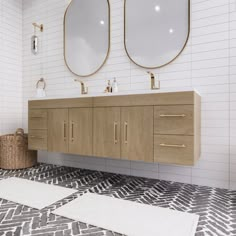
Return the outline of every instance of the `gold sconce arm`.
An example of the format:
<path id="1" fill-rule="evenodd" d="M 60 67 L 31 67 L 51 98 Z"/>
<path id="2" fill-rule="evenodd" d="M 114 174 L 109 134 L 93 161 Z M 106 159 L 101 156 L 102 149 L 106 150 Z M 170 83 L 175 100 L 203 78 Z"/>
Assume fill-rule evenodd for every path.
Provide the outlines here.
<path id="1" fill-rule="evenodd" d="M 44 28 L 43 24 L 38 25 L 37 23 L 32 23 L 32 24 L 35 28 L 39 28 L 42 33 L 44 29 Z"/>

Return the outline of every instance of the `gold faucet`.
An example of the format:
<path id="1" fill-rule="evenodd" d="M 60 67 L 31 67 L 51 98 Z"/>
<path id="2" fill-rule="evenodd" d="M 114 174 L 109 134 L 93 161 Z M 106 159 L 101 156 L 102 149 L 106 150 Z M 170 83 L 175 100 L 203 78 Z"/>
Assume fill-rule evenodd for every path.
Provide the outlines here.
<path id="1" fill-rule="evenodd" d="M 86 95 L 84 94 L 88 94 L 88 87 L 85 86 L 84 82 L 80 81 L 82 80 L 76 79 L 73 81 L 80 82 L 81 86 L 81 94 Z"/>
<path id="2" fill-rule="evenodd" d="M 153 73 L 149 71 L 146 72 L 150 75 L 151 81 L 151 89 L 154 90 L 160 89 L 160 82 L 158 79 L 157 84 L 156 86 L 156 84 L 155 77 Z"/>

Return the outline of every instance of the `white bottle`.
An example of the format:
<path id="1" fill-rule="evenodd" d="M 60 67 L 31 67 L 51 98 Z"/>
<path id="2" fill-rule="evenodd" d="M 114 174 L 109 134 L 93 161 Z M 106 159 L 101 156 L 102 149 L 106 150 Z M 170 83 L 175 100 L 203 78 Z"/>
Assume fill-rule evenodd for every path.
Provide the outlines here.
<path id="1" fill-rule="evenodd" d="M 117 93 L 118 91 L 118 84 L 116 80 L 116 78 L 114 78 L 112 85 L 112 91 L 113 93 Z"/>

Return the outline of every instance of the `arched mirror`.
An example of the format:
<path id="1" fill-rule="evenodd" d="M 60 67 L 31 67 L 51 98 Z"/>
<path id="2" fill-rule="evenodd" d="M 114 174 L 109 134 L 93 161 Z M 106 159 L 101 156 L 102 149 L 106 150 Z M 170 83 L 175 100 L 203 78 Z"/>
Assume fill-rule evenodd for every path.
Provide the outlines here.
<path id="1" fill-rule="evenodd" d="M 91 75 L 97 72 L 104 64 L 107 58 L 109 53 L 110 43 L 110 6 L 108 0 L 72 0 L 67 9 L 64 18 L 64 53 L 65 61 L 69 69 L 75 74 L 82 77 Z"/>
<path id="2" fill-rule="evenodd" d="M 133 62 L 138 65 L 145 68 L 158 68 L 168 64 L 174 60 L 183 50 L 188 40 L 190 28 L 190 0 L 125 0 L 125 48 L 128 55 Z"/>

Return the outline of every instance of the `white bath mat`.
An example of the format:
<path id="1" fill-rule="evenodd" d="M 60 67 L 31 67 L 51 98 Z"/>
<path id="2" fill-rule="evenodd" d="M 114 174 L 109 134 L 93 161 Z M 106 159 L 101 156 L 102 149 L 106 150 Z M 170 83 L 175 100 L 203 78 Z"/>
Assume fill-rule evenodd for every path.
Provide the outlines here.
<path id="1" fill-rule="evenodd" d="M 41 209 L 50 205 L 78 191 L 71 189 L 57 186 L 23 179 L 19 178 L 9 178 L 0 181 L 0 198 L 24 205 L 37 209 Z"/>
<path id="2" fill-rule="evenodd" d="M 53 213 L 64 217 L 85 223 L 123 234 L 130 236 L 194 236 L 197 227 L 199 216 L 196 215 L 148 205 L 133 202 L 95 194 L 88 193 L 57 209 Z"/>

